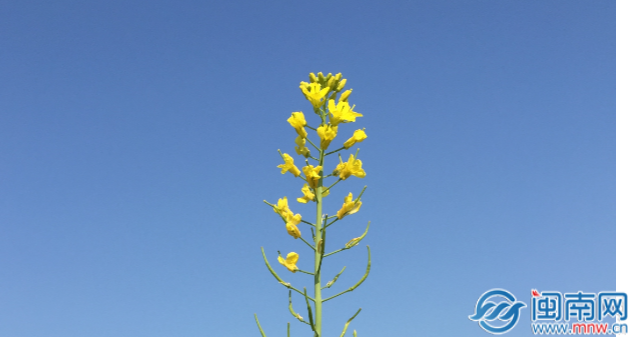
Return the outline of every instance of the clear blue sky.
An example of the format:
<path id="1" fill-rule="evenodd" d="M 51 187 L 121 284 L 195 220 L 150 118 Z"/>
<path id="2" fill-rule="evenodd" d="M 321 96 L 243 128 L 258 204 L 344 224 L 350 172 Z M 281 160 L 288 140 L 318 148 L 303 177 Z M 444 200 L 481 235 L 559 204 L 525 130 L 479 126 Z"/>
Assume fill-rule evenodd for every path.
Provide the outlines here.
<path id="1" fill-rule="evenodd" d="M 347 180 L 329 198 L 329 213 L 335 212 L 343 196 L 368 184 L 362 209 L 329 232 L 329 246 L 339 245 L 360 234 L 369 219 L 372 229 L 360 246 L 329 259 L 323 274 L 328 280 L 345 264 L 347 269 L 330 293 L 349 286 L 364 273 L 367 243 L 374 254 L 371 276 L 357 291 L 326 303 L 324 333 L 338 337 L 345 321 L 360 307 L 364 309 L 351 325 L 362 336 L 487 336 L 469 319 L 479 295 L 492 288 L 505 288 L 529 304 L 530 289 L 593 292 L 615 289 L 615 3 L 611 1 L 542 1 L 321 1 L 317 2 L 169 1 L 0 1 L 0 336 L 25 337 L 258 336 L 252 313 L 258 313 L 268 336 L 285 336 L 285 322 L 292 321 L 294 337 L 312 333 L 289 316 L 286 291 L 266 270 L 258 250 L 264 245 L 281 275 L 299 287 L 310 284 L 307 275 L 289 273 L 274 262 L 274 252 L 305 251 L 303 244 L 288 237 L 280 220 L 262 201 L 288 196 L 293 209 L 311 218 L 312 205 L 297 205 L 301 180 L 279 173 L 277 148 L 293 153 L 295 132 L 286 121 L 292 111 L 312 111 L 297 86 L 311 72 L 342 72 L 354 90 L 350 101 L 364 117 L 340 132 L 342 141 L 356 128 L 365 128 L 369 138 L 359 146 L 367 178 Z M 528 307 L 510 336 L 531 336 Z M 303 301 L 295 301 L 296 310 L 304 315 Z M 301 267 L 309 270 L 305 253 Z"/>

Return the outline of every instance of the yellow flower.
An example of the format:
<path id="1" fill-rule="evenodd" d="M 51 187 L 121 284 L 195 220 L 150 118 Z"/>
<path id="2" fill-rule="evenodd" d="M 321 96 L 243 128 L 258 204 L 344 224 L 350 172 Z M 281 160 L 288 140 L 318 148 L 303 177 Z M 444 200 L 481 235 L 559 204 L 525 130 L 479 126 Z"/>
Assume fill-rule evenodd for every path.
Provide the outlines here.
<path id="1" fill-rule="evenodd" d="M 307 123 L 304 116 L 302 112 L 293 112 L 291 117 L 287 120 L 291 126 L 295 128 L 296 132 L 303 138 L 307 137 L 307 133 L 304 127 L 308 124 Z"/>
<path id="2" fill-rule="evenodd" d="M 294 213 L 289 209 L 287 197 L 279 199 L 276 205 L 273 205 L 273 210 L 280 215 L 285 222 L 288 233 L 296 239 L 302 235 L 296 225 L 300 223 L 303 217 L 299 214 L 294 215 Z"/>
<path id="3" fill-rule="evenodd" d="M 332 140 L 336 137 L 337 133 L 337 126 L 331 126 L 326 124 L 321 126 L 317 128 L 317 132 L 321 140 L 320 147 L 321 145 L 321 149 L 326 150 Z"/>
<path id="4" fill-rule="evenodd" d="M 285 197 L 279 199 L 276 205 L 273 205 L 273 210 L 277 213 L 285 220 L 285 219 L 293 217 L 293 212 L 289 209 L 287 197 Z"/>
<path id="5" fill-rule="evenodd" d="M 293 216 L 289 216 L 286 220 L 286 227 L 288 234 L 297 239 L 301 237 L 301 233 L 296 225 L 300 223 L 302 219 L 301 214 L 297 214 Z"/>
<path id="6" fill-rule="evenodd" d="M 322 169 L 322 166 L 319 166 L 315 167 L 311 165 L 310 165 L 303 167 L 303 171 L 306 177 L 306 179 L 310 187 L 314 189 L 318 186 L 318 182 L 321 177 L 319 174 Z"/>
<path id="7" fill-rule="evenodd" d="M 327 87 L 321 90 L 321 85 L 318 83 L 314 83 L 300 82 L 300 88 L 305 96 L 311 103 L 315 108 L 319 108 L 323 103 L 322 101 L 329 91 L 329 88 Z"/>
<path id="8" fill-rule="evenodd" d="M 356 130 L 351 138 L 348 139 L 344 144 L 344 149 L 348 149 L 352 146 L 357 142 L 361 142 L 367 138 L 367 136 L 363 130 Z"/>
<path id="9" fill-rule="evenodd" d="M 289 270 L 294 273 L 299 269 L 296 265 L 296 264 L 299 258 L 298 254 L 294 252 L 289 253 L 284 261 L 283 257 L 279 254 L 278 259 L 279 263 L 286 267 Z"/>
<path id="10" fill-rule="evenodd" d="M 344 180 L 353 175 L 359 178 L 364 178 L 366 175 L 365 171 L 362 168 L 362 164 L 361 160 L 356 160 L 352 154 L 348 161 L 343 163 L 341 158 L 340 162 L 334 171 L 332 175 L 339 176 L 340 180 Z"/>
<path id="11" fill-rule="evenodd" d="M 294 160 L 289 154 L 284 153 L 282 156 L 285 162 L 285 164 L 281 164 L 277 167 L 282 169 L 281 173 L 284 174 L 288 171 L 294 175 L 296 177 L 298 177 L 301 173 L 299 169 L 294 165 Z"/>
<path id="12" fill-rule="evenodd" d="M 330 194 L 330 190 L 326 187 L 323 186 L 322 189 L 323 187 L 322 197 L 326 197 Z"/>
<path id="13" fill-rule="evenodd" d="M 305 148 L 306 139 L 303 137 L 299 135 L 295 140 L 296 145 L 295 150 L 298 155 L 302 155 L 307 158 L 310 154 L 310 150 L 306 147 Z"/>
<path id="14" fill-rule="evenodd" d="M 345 215 L 353 214 L 359 211 L 360 208 L 363 202 L 355 200 L 357 201 L 352 200 L 352 193 L 349 193 L 347 197 L 344 198 L 344 202 L 341 208 L 337 213 L 336 216 L 337 214 L 338 219 L 342 219 Z"/>
<path id="15" fill-rule="evenodd" d="M 349 106 L 348 102 L 344 101 L 340 101 L 337 105 L 333 99 L 328 102 L 328 107 L 330 114 L 330 122 L 333 126 L 337 126 L 340 123 L 355 122 L 356 117 L 361 117 L 363 115 L 352 110 L 353 108 Z"/>
<path id="16" fill-rule="evenodd" d="M 304 195 L 303 197 L 299 198 L 297 198 L 297 201 L 301 203 L 306 203 L 310 201 L 314 200 L 315 196 L 316 195 L 312 192 L 311 191 L 307 183 L 306 182 L 303 186 L 303 187 L 301 190 Z"/>

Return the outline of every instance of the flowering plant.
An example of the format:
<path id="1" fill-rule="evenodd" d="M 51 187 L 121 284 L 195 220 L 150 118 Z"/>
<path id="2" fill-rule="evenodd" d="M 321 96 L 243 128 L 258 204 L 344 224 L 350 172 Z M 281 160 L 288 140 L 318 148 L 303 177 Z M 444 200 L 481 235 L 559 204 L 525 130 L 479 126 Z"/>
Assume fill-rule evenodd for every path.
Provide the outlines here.
<path id="1" fill-rule="evenodd" d="M 354 200 L 352 193 L 348 193 L 335 215 L 323 214 L 323 199 L 336 184 L 353 176 L 363 179 L 366 175 L 361 160 L 357 159 L 359 149 L 344 162 L 339 152 L 339 163 L 331 173 L 325 175 L 325 157 L 331 154 L 350 149 L 357 143 L 364 141 L 368 137 L 363 129 L 355 130 L 352 137 L 345 141 L 341 147 L 332 151 L 326 151 L 336 137 L 340 124 L 355 122 L 357 117 L 363 117 L 348 102 L 352 89 L 343 91 L 346 81 L 339 72 L 335 76 L 330 73 L 325 77 L 320 71 L 317 75 L 310 73 L 308 82 L 300 82 L 300 88 L 305 97 L 311 104 L 315 113 L 321 120 L 316 128 L 307 122 L 303 112 L 294 112 L 287 121 L 297 132 L 295 153 L 304 157 L 305 166 L 300 170 L 295 164 L 294 158 L 286 153 L 279 152 L 284 163 L 279 165 L 282 175 L 288 172 L 304 181 L 301 191 L 303 196 L 296 199 L 300 203 L 306 204 L 311 201 L 316 205 L 316 220 L 311 222 L 304 220 L 300 214 L 295 214 L 289 207 L 287 197 L 280 198 L 275 205 L 265 201 L 284 222 L 288 234 L 295 239 L 299 239 L 314 251 L 314 268 L 312 272 L 300 269 L 297 265 L 299 254 L 295 252 L 288 253 L 284 259 L 279 252 L 278 262 L 293 273 L 299 272 L 311 275 L 314 281 L 314 296 L 309 295 L 305 286 L 302 291 L 282 279 L 271 266 L 262 247 L 262 254 L 266 265 L 270 272 L 281 284 L 289 289 L 289 311 L 296 319 L 310 327 L 316 337 L 322 337 L 322 319 L 323 303 L 336 297 L 356 289 L 369 275 L 371 263 L 369 246 L 367 246 L 368 260 L 365 274 L 352 287 L 326 298 L 322 297 L 322 290 L 331 287 L 345 270 L 344 268 L 330 281 L 324 285 L 321 281 L 323 259 L 340 252 L 355 247 L 367 234 L 370 222 L 361 236 L 350 240 L 342 248 L 325 254 L 326 235 L 329 227 L 338 221 L 359 211 L 362 205 L 361 199 L 366 186 Z M 292 307 L 292 290 L 303 296 L 307 306 L 307 319 L 296 313 Z M 304 239 L 297 225 L 304 224 L 311 227 L 312 242 Z M 319 138 L 318 145 L 311 140 L 306 129 L 315 130 Z M 341 337 L 345 335 L 350 322 L 360 313 L 360 308 L 345 324 Z M 324 187 L 324 179 L 338 177 L 329 187 Z M 262 336 L 266 336 L 255 314 L 256 323 Z M 306 143 L 316 150 L 316 156 L 312 154 Z M 288 337 L 290 336 L 290 323 L 288 323 Z M 357 337 L 357 333 L 354 329 L 353 336 Z"/>

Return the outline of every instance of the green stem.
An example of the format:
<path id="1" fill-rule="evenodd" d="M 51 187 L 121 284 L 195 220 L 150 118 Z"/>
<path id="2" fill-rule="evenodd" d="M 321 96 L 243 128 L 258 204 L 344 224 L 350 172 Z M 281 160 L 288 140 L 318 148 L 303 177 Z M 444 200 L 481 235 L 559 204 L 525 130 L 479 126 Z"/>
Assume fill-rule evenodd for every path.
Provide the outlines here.
<path id="1" fill-rule="evenodd" d="M 325 228 L 329 227 L 330 226 L 334 223 L 340 219 L 337 218 L 332 221 L 332 222 L 325 226 Z"/>
<path id="2" fill-rule="evenodd" d="M 339 182 L 342 180 L 340 179 L 337 180 L 337 181 L 332 184 L 332 185 L 325 189 L 327 190 L 323 191 L 326 192 L 328 191 Z"/>
<path id="3" fill-rule="evenodd" d="M 344 146 L 340 148 L 330 152 L 326 153 L 326 155 L 329 155 L 335 153 L 344 149 L 345 149 Z"/>
<path id="4" fill-rule="evenodd" d="M 306 138 L 307 142 L 309 142 L 317 151 L 321 152 L 321 151 L 318 146 L 313 143 L 309 138 Z M 320 154 L 319 157 L 320 159 Z M 320 160 L 319 161 L 320 163 Z"/>
<path id="5" fill-rule="evenodd" d="M 254 314 L 257 325 L 260 332 L 263 337 L 267 337 L 266 336 L 259 322 L 258 318 L 256 314 Z"/>
<path id="6" fill-rule="evenodd" d="M 276 206 L 270 203 L 265 200 L 263 200 L 263 202 L 272 207 L 273 207 L 274 210 L 275 207 Z"/>
<path id="7" fill-rule="evenodd" d="M 315 224 L 313 224 L 307 221 L 303 220 L 300 221 L 304 223 L 305 223 L 311 226 L 315 227 Z"/>
<path id="8" fill-rule="evenodd" d="M 330 253 L 324 255 L 324 257 L 327 257 L 337 253 L 348 249 L 349 248 L 342 248 L 340 249 L 339 249 Z"/>
<path id="9" fill-rule="evenodd" d="M 316 200 L 317 198 L 316 221 L 316 228 L 315 245 L 317 249 L 315 251 L 315 273 L 314 278 L 315 284 L 315 294 L 314 298 L 315 310 L 315 322 L 314 329 L 316 334 L 320 337 L 322 332 L 322 302 L 323 304 L 321 288 L 321 266 L 324 253 L 320 245 L 324 245 L 323 238 L 323 229 L 322 196 L 324 187 L 323 184 L 323 169 L 320 173 L 321 177 L 318 182 L 318 185 L 315 190 Z M 324 159 L 325 155 L 324 150 L 319 150 L 319 166 L 324 167 Z"/>
<path id="10" fill-rule="evenodd" d="M 314 113 L 320 117 L 321 117 L 322 124 L 324 124 L 324 111 L 323 111 L 319 108 L 317 108 L 313 106 Z M 323 104 L 324 106 L 324 101 Z"/>
<path id="11" fill-rule="evenodd" d="M 345 247 L 332 252 L 324 255 L 324 257 L 327 257 L 336 253 L 353 248 L 354 247 L 367 235 L 370 225 L 370 221 L 369 221 L 366 228 L 364 233 L 359 237 L 351 240 L 345 244 Z"/>
<path id="12" fill-rule="evenodd" d="M 305 320 L 300 315 L 295 312 L 292 306 L 291 295 L 291 290 L 289 290 L 289 310 L 293 316 L 299 320 L 300 321 L 304 323 L 309 325 L 309 323 L 305 322 Z"/>
<path id="13" fill-rule="evenodd" d="M 302 241 L 308 245 L 311 249 L 315 250 L 315 249 L 311 244 L 301 237 L 299 237 Z"/>
<path id="14" fill-rule="evenodd" d="M 316 275 L 313 273 L 309 272 L 299 269 L 297 269 L 297 271 L 303 273 L 311 275 Z"/>
<path id="15" fill-rule="evenodd" d="M 362 194 L 363 194 L 367 187 L 366 185 L 365 185 L 362 190 L 361 192 L 356 199 L 356 202 L 361 199 Z"/>
<path id="16" fill-rule="evenodd" d="M 335 295 L 325 299 L 322 301 L 324 302 L 339 296 L 343 294 L 354 290 L 360 285 L 361 285 L 368 276 L 370 271 L 371 263 L 370 247 L 368 246 L 367 245 L 368 255 L 368 262 L 366 271 L 362 278 L 358 281 L 355 285 L 348 289 Z"/>

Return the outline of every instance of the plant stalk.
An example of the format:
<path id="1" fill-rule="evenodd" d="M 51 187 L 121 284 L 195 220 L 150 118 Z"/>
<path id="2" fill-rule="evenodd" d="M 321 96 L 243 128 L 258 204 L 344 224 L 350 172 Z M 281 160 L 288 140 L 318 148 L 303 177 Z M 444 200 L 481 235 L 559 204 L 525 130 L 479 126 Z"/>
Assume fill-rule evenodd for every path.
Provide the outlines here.
<path id="1" fill-rule="evenodd" d="M 322 331 L 322 306 L 323 302 L 321 288 L 321 267 L 324 251 L 322 248 L 323 231 L 324 230 L 322 220 L 323 216 L 322 213 L 323 187 L 324 156 L 324 150 L 321 149 L 319 153 L 319 166 L 323 167 L 320 173 L 319 173 L 321 177 L 315 190 L 317 203 L 316 216 L 316 237 L 314 246 L 316 247 L 315 252 L 315 267 L 314 271 L 315 291 L 314 297 L 315 301 L 315 330 L 317 337 L 321 337 Z"/>

